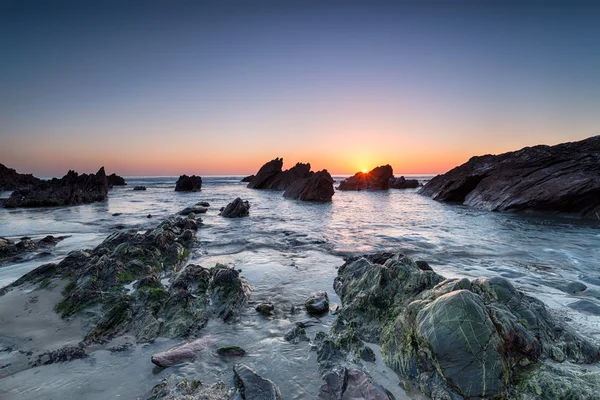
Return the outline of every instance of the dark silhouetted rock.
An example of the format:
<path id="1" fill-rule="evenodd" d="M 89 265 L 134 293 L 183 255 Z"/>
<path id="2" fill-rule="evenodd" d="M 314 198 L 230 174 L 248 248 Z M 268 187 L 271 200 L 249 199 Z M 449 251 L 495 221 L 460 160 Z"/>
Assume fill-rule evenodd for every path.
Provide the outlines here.
<path id="1" fill-rule="evenodd" d="M 251 181 L 247 185 L 248 188 L 262 189 L 267 185 L 269 181 L 282 172 L 283 160 L 282 158 L 277 158 L 263 165 Z"/>
<path id="2" fill-rule="evenodd" d="M 233 202 L 229 203 L 220 213 L 221 216 L 228 218 L 236 218 L 245 217 L 249 215 L 250 205 L 248 201 L 244 201 L 240 198 L 236 198 Z"/>
<path id="3" fill-rule="evenodd" d="M 398 178 L 392 177 L 389 180 L 389 188 L 396 189 L 402 189 L 415 188 L 419 187 L 419 182 L 415 179 L 411 179 L 407 180 L 404 176 L 402 176 Z"/>
<path id="4" fill-rule="evenodd" d="M 246 352 L 243 348 L 236 346 L 225 346 L 227 347 L 222 347 L 217 350 L 217 354 L 221 356 L 228 357 L 239 357 L 243 356 L 247 353 Z"/>
<path id="5" fill-rule="evenodd" d="M 254 188 L 267 189 L 280 190 L 284 190 L 290 186 L 291 184 L 300 179 L 309 177 L 311 167 L 309 163 L 297 163 L 295 166 L 276 175 L 270 179 L 261 187 L 256 187 Z"/>
<path id="6" fill-rule="evenodd" d="M 242 399 L 247 400 L 281 400 L 281 394 L 277 386 L 270 380 L 262 377 L 255 371 L 243 364 L 236 364 L 234 367 L 234 375 L 236 384 L 240 391 Z"/>
<path id="7" fill-rule="evenodd" d="M 304 178 L 298 179 L 288 186 L 283 195 L 285 198 L 296 199 L 304 201 L 311 201 L 324 202 L 331 201 L 333 194 L 334 196 L 333 179 L 326 169 L 315 173 L 311 172 L 309 176 Z"/>
<path id="8" fill-rule="evenodd" d="M 144 186 L 136 186 L 132 189 L 135 191 L 145 191 L 148 189 Z"/>
<path id="9" fill-rule="evenodd" d="M 84 174 L 80 175 L 74 171 L 70 171 L 61 179 L 54 178 L 48 181 L 43 181 L 29 188 L 14 191 L 5 204 L 6 208 L 27 207 L 36 207 L 59 206 L 86 204 L 105 200 L 109 189 L 108 183 L 103 166 L 96 174 Z"/>
<path id="10" fill-rule="evenodd" d="M 195 204 L 197 206 L 206 207 L 210 207 L 210 204 L 209 203 L 205 201 L 202 201 Z"/>
<path id="11" fill-rule="evenodd" d="M 384 166 L 379 166 L 370 171 L 365 173 L 361 172 L 356 173 L 355 175 L 342 181 L 338 187 L 339 190 L 387 190 L 389 187 L 389 181 L 392 176 L 393 178 L 393 169 L 389 164 Z"/>
<path id="12" fill-rule="evenodd" d="M 255 177 L 255 175 L 251 175 L 244 177 L 241 181 L 241 182 L 245 182 L 248 183 L 252 181 Z"/>
<path id="13" fill-rule="evenodd" d="M 305 305 L 306 309 L 309 314 L 318 316 L 323 314 L 329 311 L 329 302 L 328 297 L 326 291 L 318 291 L 314 293 L 306 300 Z"/>
<path id="14" fill-rule="evenodd" d="M 600 219 L 600 135 L 580 141 L 550 146 L 540 145 L 498 155 L 486 155 L 472 158 L 466 163 L 432 179 L 419 192 L 436 200 L 460 203 L 477 208 L 493 211 L 510 211 L 533 210 L 575 214 L 588 219 Z"/>
<path id="15" fill-rule="evenodd" d="M 191 176 L 181 175 L 176 183 L 175 191 L 182 192 L 193 192 L 200 191 L 202 186 L 202 181 L 201 177 L 193 175 Z"/>
<path id="16" fill-rule="evenodd" d="M 30 174 L 22 174 L 18 173 L 13 169 L 7 167 L 0 163 L 0 191 L 12 191 L 20 189 L 25 189 L 33 187 L 39 184 L 44 181 L 37 178 Z"/>
<path id="17" fill-rule="evenodd" d="M 119 176 L 114 173 L 112 174 L 107 176 L 107 180 L 109 185 L 109 187 L 118 186 L 123 186 L 127 185 L 123 177 Z"/>
<path id="18" fill-rule="evenodd" d="M 67 236 L 56 237 L 52 236 L 47 236 L 36 242 L 26 237 L 22 238 L 16 243 L 8 239 L 0 237 L 0 263 L 7 261 L 15 262 L 21 259 L 25 254 L 33 252 L 46 253 L 59 242 L 65 239 Z"/>

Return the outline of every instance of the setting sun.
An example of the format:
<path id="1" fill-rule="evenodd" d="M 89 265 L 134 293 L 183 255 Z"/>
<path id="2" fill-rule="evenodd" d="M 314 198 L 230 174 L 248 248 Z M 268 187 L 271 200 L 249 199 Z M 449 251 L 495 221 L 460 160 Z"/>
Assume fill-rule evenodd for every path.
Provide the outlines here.
<path id="1" fill-rule="evenodd" d="M 363 173 L 367 173 L 367 169 L 362 169 L 361 173 L 362 172 Z"/>

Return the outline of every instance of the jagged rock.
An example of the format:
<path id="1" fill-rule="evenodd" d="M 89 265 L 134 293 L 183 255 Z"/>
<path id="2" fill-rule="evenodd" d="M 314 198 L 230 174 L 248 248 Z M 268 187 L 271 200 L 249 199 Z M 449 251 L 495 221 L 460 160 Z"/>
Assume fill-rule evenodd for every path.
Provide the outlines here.
<path id="1" fill-rule="evenodd" d="M 333 179 L 326 169 L 318 172 L 314 173 L 311 172 L 308 177 L 301 178 L 295 181 L 288 186 L 283 195 L 283 197 L 305 201 L 313 201 L 324 202 L 331 201 L 333 194 L 334 196 Z"/>
<path id="2" fill-rule="evenodd" d="M 146 186 L 136 186 L 132 189 L 135 191 L 145 191 L 147 190 Z"/>
<path id="3" fill-rule="evenodd" d="M 329 302 L 326 290 L 314 292 L 306 301 L 305 304 L 306 309 L 309 314 L 318 316 L 328 312 L 329 310 Z"/>
<path id="4" fill-rule="evenodd" d="M 300 342 L 301 341 L 308 341 L 308 337 L 307 337 L 305 328 L 297 325 L 289 331 L 284 335 L 284 339 L 289 342 L 296 344 Z"/>
<path id="5" fill-rule="evenodd" d="M 77 359 L 87 358 L 88 356 L 84 349 L 78 346 L 65 346 L 61 348 L 53 351 L 48 351 L 38 355 L 36 360 L 31 363 L 32 366 L 47 365 L 59 362 L 66 362 Z"/>
<path id="6" fill-rule="evenodd" d="M 410 179 L 408 180 L 403 176 L 396 178 L 392 176 L 389 180 L 389 188 L 398 189 L 416 188 L 420 186 L 418 180 L 414 179 Z"/>
<path id="7" fill-rule="evenodd" d="M 179 177 L 176 183 L 175 191 L 186 192 L 193 192 L 200 191 L 202 186 L 202 181 L 201 177 L 196 175 L 188 176 L 184 174 Z"/>
<path id="8" fill-rule="evenodd" d="M 493 211 L 510 211 L 533 210 L 575 214 L 588 219 L 600 219 L 600 135 L 580 141 L 550 146 L 540 145 L 498 155 L 486 155 L 472 158 L 466 163 L 432 179 L 419 192 L 440 201 L 455 202 L 481 209 Z"/>
<path id="9" fill-rule="evenodd" d="M 113 173 L 109 175 L 108 174 L 107 179 L 109 187 L 118 186 L 126 186 L 127 184 L 124 178 L 115 174 L 116 173 Z"/>
<path id="10" fill-rule="evenodd" d="M 250 175 L 245 177 L 240 181 L 243 182 L 247 183 L 252 181 L 255 177 L 255 175 Z"/>
<path id="11" fill-rule="evenodd" d="M 227 386 L 224 382 L 218 382 L 209 386 L 204 384 L 198 380 L 190 380 L 186 379 L 178 380 L 175 376 L 171 375 L 163 380 L 153 388 L 147 400 L 232 400 L 235 391 Z"/>
<path id="12" fill-rule="evenodd" d="M 364 372 L 354 369 L 341 368 L 341 369 L 327 373 L 323 378 L 325 382 L 321 388 L 319 395 L 317 396 L 317 400 L 359 399 L 380 400 L 394 400 L 394 396 L 372 379 L 369 375 Z"/>
<path id="13" fill-rule="evenodd" d="M 217 350 L 217 354 L 224 357 L 240 357 L 245 355 L 246 351 L 240 347 L 236 346 L 229 346 L 225 347 L 222 347 Z"/>
<path id="14" fill-rule="evenodd" d="M 260 189 L 265 187 L 269 181 L 282 172 L 283 160 L 282 158 L 277 158 L 263 165 L 251 181 L 248 183 L 247 187 L 250 188 Z"/>
<path id="15" fill-rule="evenodd" d="M 73 171 L 69 171 L 63 178 L 59 179 L 54 178 L 48 181 L 42 181 L 32 186 L 14 191 L 4 205 L 8 208 L 25 207 L 44 207 L 86 204 L 105 200 L 109 189 L 107 178 L 103 167 L 95 174 L 84 174 L 80 175 Z"/>
<path id="16" fill-rule="evenodd" d="M 240 391 L 242 399 L 247 400 L 281 400 L 282 396 L 277 386 L 270 380 L 262 377 L 255 371 L 243 364 L 236 364 L 234 367 L 234 375 L 236 384 Z"/>
<path id="17" fill-rule="evenodd" d="M 7 167 L 0 163 L 0 191 L 12 191 L 21 189 L 25 189 L 36 186 L 43 181 L 37 178 L 30 174 L 21 174 L 17 173 L 14 169 Z"/>
<path id="18" fill-rule="evenodd" d="M 190 361 L 193 361 L 201 351 L 207 349 L 212 344 L 212 340 L 208 340 L 204 338 L 197 339 L 186 341 L 178 344 L 165 351 L 153 354 L 151 358 L 152 363 L 160 367 L 168 367 Z"/>
<path id="19" fill-rule="evenodd" d="M 247 300 L 251 292 L 250 287 L 245 278 L 243 278 L 237 270 L 218 263 L 211 271 L 211 276 L 209 289 L 210 293 L 210 301 L 212 314 L 226 321 L 237 316 L 240 312 Z"/>
<path id="20" fill-rule="evenodd" d="M 244 201 L 240 198 L 236 198 L 233 202 L 229 203 L 220 213 L 220 215 L 226 218 L 236 218 L 245 217 L 249 215 L 250 205 L 248 201 Z"/>
<path id="21" fill-rule="evenodd" d="M 353 176 L 342 181 L 338 187 L 338 190 L 388 190 L 389 186 L 389 181 L 393 176 L 393 171 L 391 165 L 387 165 L 383 166 L 379 166 L 370 171 L 365 173 L 361 172 L 358 172 Z"/>

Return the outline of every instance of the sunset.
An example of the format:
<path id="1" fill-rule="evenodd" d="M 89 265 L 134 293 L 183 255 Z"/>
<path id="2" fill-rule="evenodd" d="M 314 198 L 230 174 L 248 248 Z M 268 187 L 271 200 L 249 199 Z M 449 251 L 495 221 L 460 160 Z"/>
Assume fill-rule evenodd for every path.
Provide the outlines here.
<path id="1" fill-rule="evenodd" d="M 369 0 L 0 0 L 0 400 L 596 400 L 600 397 L 600 3 L 579 1 Z"/>

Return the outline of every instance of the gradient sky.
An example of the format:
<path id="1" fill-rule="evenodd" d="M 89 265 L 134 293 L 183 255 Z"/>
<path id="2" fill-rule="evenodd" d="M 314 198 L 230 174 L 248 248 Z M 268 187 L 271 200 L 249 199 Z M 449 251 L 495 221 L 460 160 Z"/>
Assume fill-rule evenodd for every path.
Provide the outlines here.
<path id="1" fill-rule="evenodd" d="M 389 162 L 397 173 L 443 173 L 474 155 L 503 152 L 537 144 L 555 144 L 600 134 L 600 7 L 574 2 L 502 2 L 502 7 L 486 1 L 424 1 L 411 3 L 374 1 L 217 1 L 112 2 L 0 0 L 0 162 L 17 170 L 43 176 L 60 176 L 70 169 L 91 173 L 102 166 L 121 175 L 250 174 L 271 158 L 283 157 L 287 168 L 298 161 L 311 162 L 313 169 L 327 168 L 332 173 L 351 173 Z"/>

